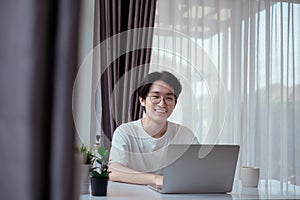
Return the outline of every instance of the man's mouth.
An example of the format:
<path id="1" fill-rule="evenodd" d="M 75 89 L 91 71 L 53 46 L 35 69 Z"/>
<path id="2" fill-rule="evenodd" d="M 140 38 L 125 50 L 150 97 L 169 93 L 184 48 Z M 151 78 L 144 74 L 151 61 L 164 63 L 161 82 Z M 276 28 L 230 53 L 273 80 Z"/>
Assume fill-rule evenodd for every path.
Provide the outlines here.
<path id="1" fill-rule="evenodd" d="M 168 111 L 165 109 L 155 109 L 156 112 L 162 113 L 166 113 Z"/>

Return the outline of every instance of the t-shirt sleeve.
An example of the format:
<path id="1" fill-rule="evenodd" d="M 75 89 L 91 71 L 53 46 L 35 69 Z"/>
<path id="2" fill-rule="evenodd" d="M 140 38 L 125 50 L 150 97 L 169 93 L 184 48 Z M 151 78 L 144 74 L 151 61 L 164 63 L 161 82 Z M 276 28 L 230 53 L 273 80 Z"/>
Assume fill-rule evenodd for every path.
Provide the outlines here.
<path id="1" fill-rule="evenodd" d="M 188 128 L 184 126 L 180 125 L 176 125 L 176 132 L 175 142 L 173 143 L 186 144 L 198 144 L 199 142 L 197 138 L 193 132 Z"/>
<path id="2" fill-rule="evenodd" d="M 128 142 L 126 138 L 126 132 L 125 134 L 121 127 L 118 127 L 115 131 L 113 135 L 111 150 L 110 151 L 109 164 L 112 163 L 120 163 L 125 166 L 127 166 L 128 162 L 128 147 L 127 149 Z"/>
<path id="3" fill-rule="evenodd" d="M 191 140 L 191 144 L 199 144 L 198 138 L 197 137 L 193 132 L 191 129 L 187 128 L 189 133 L 188 133 L 190 136 Z"/>
<path id="4" fill-rule="evenodd" d="M 189 128 L 185 127 L 186 129 L 186 133 L 185 133 L 187 141 L 191 143 L 189 144 L 198 144 L 199 143 L 197 137 L 195 135 Z"/>

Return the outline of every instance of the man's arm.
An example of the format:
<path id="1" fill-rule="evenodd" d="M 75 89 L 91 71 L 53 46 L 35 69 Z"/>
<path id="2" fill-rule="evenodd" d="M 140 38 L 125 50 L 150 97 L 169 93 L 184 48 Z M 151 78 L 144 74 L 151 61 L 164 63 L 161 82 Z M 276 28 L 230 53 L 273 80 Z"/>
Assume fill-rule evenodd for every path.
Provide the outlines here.
<path id="1" fill-rule="evenodd" d="M 109 176 L 110 180 L 113 181 L 123 182 L 136 184 L 153 185 L 162 186 L 163 180 L 163 176 L 149 173 L 145 173 L 136 171 L 123 166 L 121 163 L 111 163 L 109 166 L 109 171 L 111 171 L 110 175 Z"/>

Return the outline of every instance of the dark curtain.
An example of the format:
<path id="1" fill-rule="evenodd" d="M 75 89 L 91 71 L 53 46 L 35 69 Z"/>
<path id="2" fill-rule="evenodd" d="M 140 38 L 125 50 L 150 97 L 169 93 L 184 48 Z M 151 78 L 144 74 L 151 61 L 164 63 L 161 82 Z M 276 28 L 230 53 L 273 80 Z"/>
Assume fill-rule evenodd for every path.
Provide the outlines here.
<path id="1" fill-rule="evenodd" d="M 143 111 L 139 103 L 138 98 L 134 92 L 142 78 L 149 72 L 149 67 L 151 52 L 151 46 L 153 33 L 153 29 L 147 29 L 154 26 L 156 1 L 142 0 L 101 0 L 96 3 L 96 13 L 100 13 L 97 17 L 98 21 L 95 27 L 98 27 L 95 37 L 96 44 L 102 42 L 115 35 L 120 34 L 126 35 L 126 37 L 121 37 L 114 40 L 116 48 L 112 48 L 107 45 L 101 53 L 102 60 L 101 65 L 105 68 L 101 76 L 102 117 L 102 134 L 105 134 L 108 139 L 111 140 L 113 132 L 118 125 L 125 122 L 138 119 L 142 117 Z M 111 64 L 106 61 L 120 53 L 120 49 L 129 49 L 128 53 L 118 56 Z M 137 28 L 142 28 L 137 31 L 129 33 L 127 30 L 133 30 Z M 147 48 L 136 48 L 140 46 L 147 46 Z"/>
<path id="2" fill-rule="evenodd" d="M 21 200 L 42 200 L 52 199 L 59 200 L 76 199 L 73 183 L 74 179 L 74 127 L 72 115 L 72 89 L 77 67 L 77 40 L 79 9 L 79 2 L 71 0 L 48 1 L 44 0 L 25 0 L 19 1 L 12 0 L 1 2 L 0 13 L 0 20 L 1 26 L 0 37 L 1 41 L 0 52 L 1 57 L 0 62 L 1 69 L 0 78 L 1 99 L 0 104 L 0 150 L 1 154 L 0 175 L 0 199 Z"/>

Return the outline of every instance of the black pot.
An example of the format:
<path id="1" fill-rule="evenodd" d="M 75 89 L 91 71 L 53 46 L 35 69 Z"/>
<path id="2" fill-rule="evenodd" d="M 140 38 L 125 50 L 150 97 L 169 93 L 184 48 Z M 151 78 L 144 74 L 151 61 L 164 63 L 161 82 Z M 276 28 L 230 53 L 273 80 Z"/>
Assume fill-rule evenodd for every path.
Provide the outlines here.
<path id="1" fill-rule="evenodd" d="M 107 192 L 107 189 L 108 179 L 98 178 L 94 178 L 92 177 L 90 178 L 91 182 L 91 190 L 92 196 L 106 196 Z"/>

